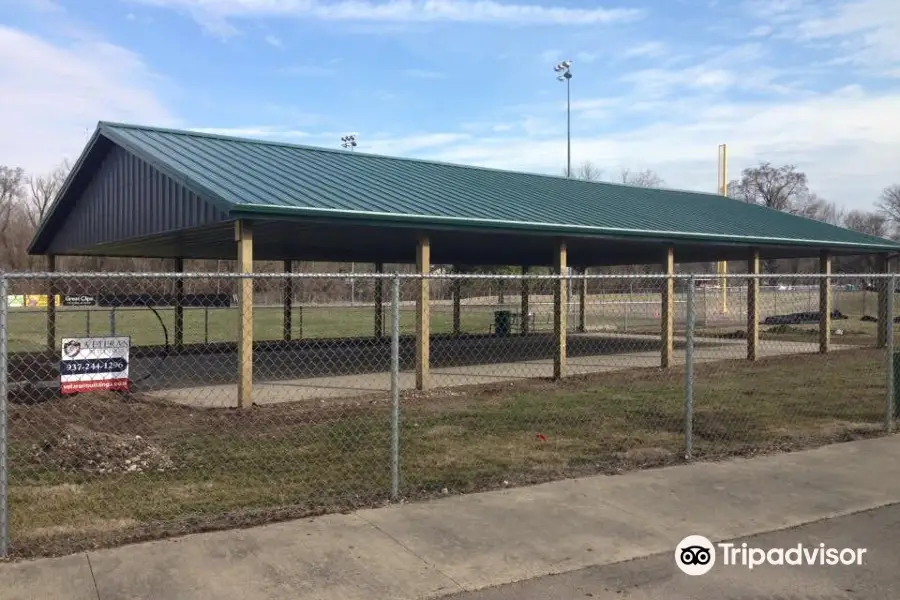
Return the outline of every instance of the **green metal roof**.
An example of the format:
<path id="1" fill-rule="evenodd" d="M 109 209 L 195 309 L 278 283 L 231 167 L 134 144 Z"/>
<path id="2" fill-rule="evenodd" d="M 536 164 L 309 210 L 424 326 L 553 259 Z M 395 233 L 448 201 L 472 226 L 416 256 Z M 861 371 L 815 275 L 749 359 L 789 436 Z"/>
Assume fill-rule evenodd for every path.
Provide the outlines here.
<path id="1" fill-rule="evenodd" d="M 507 171 L 174 130 L 101 122 L 97 132 L 148 162 L 197 193 L 218 204 L 233 217 L 314 217 L 472 229 L 527 230 L 573 235 L 652 238 L 747 245 L 799 245 L 867 252 L 899 250 L 900 246 L 894 242 L 709 193 L 642 188 L 606 183 L 581 181 L 554 176 Z"/>

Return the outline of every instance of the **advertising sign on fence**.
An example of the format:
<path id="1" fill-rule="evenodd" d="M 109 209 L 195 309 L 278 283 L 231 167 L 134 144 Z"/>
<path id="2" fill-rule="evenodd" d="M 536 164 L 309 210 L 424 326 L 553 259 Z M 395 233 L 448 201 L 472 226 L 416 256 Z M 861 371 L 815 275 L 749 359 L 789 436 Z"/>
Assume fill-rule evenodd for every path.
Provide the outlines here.
<path id="1" fill-rule="evenodd" d="M 48 295 L 37 295 L 29 294 L 24 296 L 24 306 L 31 308 L 44 308 L 48 306 Z M 57 295 L 55 297 L 55 304 L 58 305 L 61 303 L 61 296 Z"/>
<path id="2" fill-rule="evenodd" d="M 62 299 L 62 304 L 65 306 L 92 306 L 96 304 L 96 297 L 92 295 L 80 294 L 82 295 L 72 294 L 65 294 Z"/>
<path id="3" fill-rule="evenodd" d="M 130 337 L 92 337 L 88 338 L 63 338 L 62 343 L 62 359 L 60 365 L 60 373 L 61 393 L 66 394 L 103 390 L 119 390 L 124 391 L 129 389 L 129 365 Z"/>
<path id="4" fill-rule="evenodd" d="M 25 299 L 23 295 L 10 295 L 7 297 L 8 307 L 11 308 L 21 308 L 25 306 Z"/>

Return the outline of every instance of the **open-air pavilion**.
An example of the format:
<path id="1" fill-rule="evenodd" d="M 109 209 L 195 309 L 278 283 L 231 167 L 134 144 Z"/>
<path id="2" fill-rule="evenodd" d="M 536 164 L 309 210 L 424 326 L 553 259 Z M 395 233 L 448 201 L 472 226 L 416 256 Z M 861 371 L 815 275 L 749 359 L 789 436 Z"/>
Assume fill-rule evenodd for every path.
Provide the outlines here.
<path id="1" fill-rule="evenodd" d="M 557 272 L 609 265 L 657 264 L 665 275 L 674 275 L 677 262 L 742 261 L 758 276 L 760 260 L 817 257 L 821 274 L 830 275 L 833 255 L 879 255 L 884 269 L 900 245 L 895 242 L 712 194 L 619 185 L 196 133 L 100 122 L 28 249 L 31 254 L 48 256 L 51 272 L 57 256 L 95 256 L 175 259 L 179 273 L 185 259 L 237 259 L 241 273 L 253 273 L 253 261 L 329 261 L 416 264 L 418 273 L 428 274 L 432 264 L 550 266 Z M 238 385 L 239 405 L 251 405 L 253 395 L 253 281 L 241 279 Z M 429 278 L 420 278 L 416 300 L 416 388 L 429 387 Z M 566 375 L 566 287 L 561 278 L 554 283 L 554 377 Z M 661 310 L 661 366 L 673 364 L 673 278 L 663 288 Z M 759 278 L 748 278 L 747 357 L 757 357 Z M 828 278 L 823 278 L 820 293 L 821 351 L 828 351 L 831 311 Z M 51 281 L 47 314 L 47 347 L 56 348 L 55 282 Z M 286 278 L 284 321 L 292 319 L 292 279 Z M 176 306 L 174 340 L 176 349 L 183 343 L 183 317 Z M 381 331 L 383 286 L 376 289 L 375 332 Z M 889 301 L 886 286 L 879 295 L 880 315 Z M 523 314 L 527 314 L 528 290 L 522 292 Z M 454 299 L 454 319 L 459 314 L 458 294 Z"/>

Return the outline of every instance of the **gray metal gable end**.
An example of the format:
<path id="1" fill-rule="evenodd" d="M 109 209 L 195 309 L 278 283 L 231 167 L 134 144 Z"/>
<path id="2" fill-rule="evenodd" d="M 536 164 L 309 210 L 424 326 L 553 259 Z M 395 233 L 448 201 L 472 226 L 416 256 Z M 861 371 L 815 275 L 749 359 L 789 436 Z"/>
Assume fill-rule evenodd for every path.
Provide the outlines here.
<path id="1" fill-rule="evenodd" d="M 220 202 L 211 201 L 169 174 L 107 136 L 101 126 L 86 148 L 44 220 L 29 248 L 29 254 L 77 254 L 92 246 L 129 240 L 218 223 L 229 219 L 227 210 L 222 210 Z"/>

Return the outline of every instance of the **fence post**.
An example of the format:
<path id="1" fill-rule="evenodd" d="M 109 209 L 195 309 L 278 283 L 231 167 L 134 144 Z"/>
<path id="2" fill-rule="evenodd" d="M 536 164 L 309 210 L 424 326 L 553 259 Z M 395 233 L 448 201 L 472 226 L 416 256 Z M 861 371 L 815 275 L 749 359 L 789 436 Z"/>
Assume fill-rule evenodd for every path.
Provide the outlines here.
<path id="1" fill-rule="evenodd" d="M 894 334 L 893 330 L 894 322 L 894 297 L 896 289 L 896 275 L 891 275 L 888 282 L 889 288 L 884 327 L 885 332 L 887 373 L 885 421 L 885 430 L 889 435 L 893 430 L 893 422 L 896 409 L 894 395 L 894 388 L 896 384 L 894 369 Z"/>
<path id="2" fill-rule="evenodd" d="M 0 281 L 0 558 L 8 555 L 9 542 L 8 515 L 8 431 L 7 408 L 8 378 L 8 298 L 9 286 L 8 279 L 4 277 Z"/>
<path id="3" fill-rule="evenodd" d="M 695 276 L 691 275 L 688 282 L 686 328 L 685 365 L 685 398 L 684 413 L 685 457 L 688 461 L 692 458 L 693 444 L 693 391 L 694 376 L 693 372 L 694 364 L 694 341 L 696 314 L 695 305 Z"/>
<path id="4" fill-rule="evenodd" d="M 392 309 L 391 328 L 391 361 L 390 374 L 392 403 L 391 424 L 391 499 L 396 500 L 399 495 L 399 477 L 400 473 L 399 440 L 400 435 L 399 426 L 400 412 L 399 389 L 399 372 L 400 368 L 399 353 L 400 318 L 400 277 L 395 274 L 392 281 L 392 298 L 391 305 Z"/>
<path id="5" fill-rule="evenodd" d="M 86 311 L 86 335 L 87 337 L 91 337 L 91 311 L 92 313 L 90 306 Z"/>

